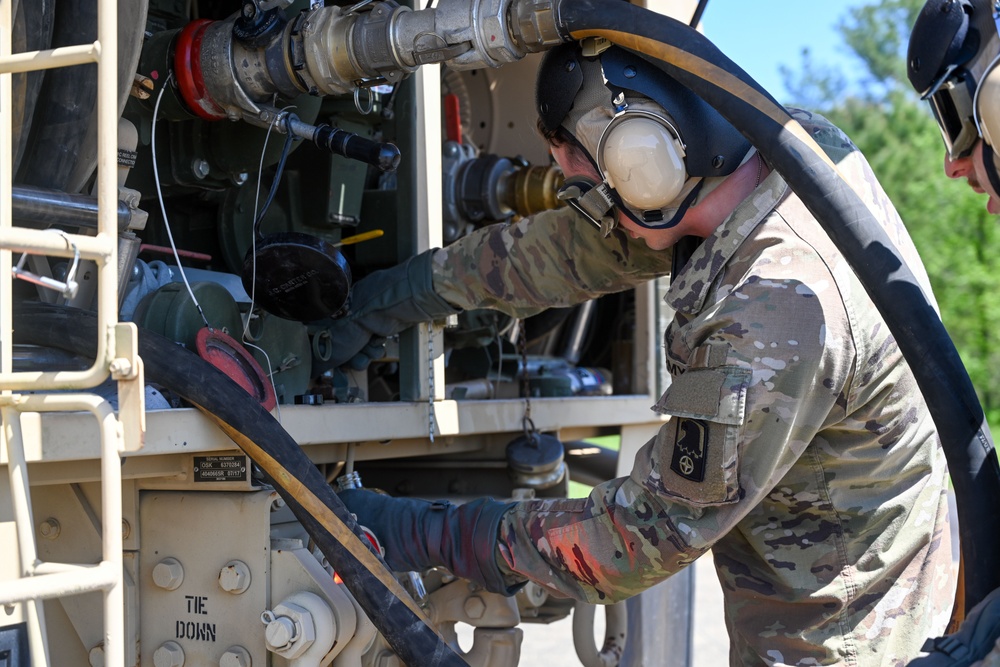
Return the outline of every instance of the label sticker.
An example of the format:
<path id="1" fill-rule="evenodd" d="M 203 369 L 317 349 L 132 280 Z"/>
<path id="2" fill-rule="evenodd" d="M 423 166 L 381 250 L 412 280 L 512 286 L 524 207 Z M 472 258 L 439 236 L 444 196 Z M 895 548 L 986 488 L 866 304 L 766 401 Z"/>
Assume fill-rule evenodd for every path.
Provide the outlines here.
<path id="1" fill-rule="evenodd" d="M 233 482 L 246 481 L 248 477 L 248 462 L 246 456 L 230 455 L 228 456 L 195 456 L 193 460 L 194 466 L 194 482 Z"/>

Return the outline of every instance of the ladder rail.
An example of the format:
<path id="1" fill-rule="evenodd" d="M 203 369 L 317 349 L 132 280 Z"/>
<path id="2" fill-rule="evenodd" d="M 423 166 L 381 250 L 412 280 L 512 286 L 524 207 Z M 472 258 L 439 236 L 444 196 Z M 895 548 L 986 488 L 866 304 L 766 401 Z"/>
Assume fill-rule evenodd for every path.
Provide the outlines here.
<path id="1" fill-rule="evenodd" d="M 13 1 L 0 0 L 0 415 L 20 562 L 20 578 L 0 583 L 0 605 L 23 604 L 28 631 L 32 666 L 47 667 L 50 663 L 42 600 L 97 591 L 103 591 L 103 663 L 109 667 L 125 667 L 125 641 L 121 453 L 141 447 L 144 431 L 143 373 L 133 325 L 118 323 L 118 186 L 117 182 L 118 66 L 118 8 L 116 0 L 96 0 L 98 11 L 97 39 L 94 43 L 12 54 Z M 95 236 L 14 227 L 12 215 L 13 177 L 13 74 L 96 62 L 97 70 L 97 174 L 98 228 Z M 90 412 L 98 421 L 101 447 L 101 562 L 86 564 L 44 562 L 39 560 L 31 509 L 31 491 L 24 435 L 19 421 L 23 412 Z M 84 371 L 13 372 L 13 277 L 15 253 L 93 260 L 96 265 L 98 341 L 94 365 Z M 110 373 L 119 383 L 119 408 L 117 416 L 108 401 L 87 391 L 104 382 Z M 70 393 L 24 395 L 16 392 L 57 389 L 75 391 Z"/>

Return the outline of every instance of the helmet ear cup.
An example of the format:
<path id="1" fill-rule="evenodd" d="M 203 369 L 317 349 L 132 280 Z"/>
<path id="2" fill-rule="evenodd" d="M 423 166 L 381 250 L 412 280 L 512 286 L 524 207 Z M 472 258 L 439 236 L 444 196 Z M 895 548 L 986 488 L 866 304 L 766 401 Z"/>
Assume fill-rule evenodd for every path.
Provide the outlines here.
<path id="1" fill-rule="evenodd" d="M 685 150 L 676 130 L 665 117 L 648 111 L 627 109 L 614 117 L 602 134 L 597 148 L 598 166 L 609 186 L 613 188 L 626 206 L 637 212 L 660 211 L 679 196 L 688 178 L 684 160 Z"/>
<path id="2" fill-rule="evenodd" d="M 980 133 L 984 141 L 996 151 L 1000 146 L 1000 93 L 1000 70 L 997 66 L 1000 59 L 994 61 L 984 76 L 976 92 L 975 111 Z"/>

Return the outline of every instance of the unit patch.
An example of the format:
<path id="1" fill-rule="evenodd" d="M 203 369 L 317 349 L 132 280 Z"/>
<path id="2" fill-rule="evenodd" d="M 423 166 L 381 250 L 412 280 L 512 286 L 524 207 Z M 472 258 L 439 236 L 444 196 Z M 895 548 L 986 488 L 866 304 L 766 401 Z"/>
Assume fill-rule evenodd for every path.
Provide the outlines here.
<path id="1" fill-rule="evenodd" d="M 680 417 L 677 422 L 676 437 L 671 460 L 670 469 L 683 478 L 695 482 L 703 482 L 705 477 L 705 466 L 709 433 L 709 423 L 703 420 Z"/>

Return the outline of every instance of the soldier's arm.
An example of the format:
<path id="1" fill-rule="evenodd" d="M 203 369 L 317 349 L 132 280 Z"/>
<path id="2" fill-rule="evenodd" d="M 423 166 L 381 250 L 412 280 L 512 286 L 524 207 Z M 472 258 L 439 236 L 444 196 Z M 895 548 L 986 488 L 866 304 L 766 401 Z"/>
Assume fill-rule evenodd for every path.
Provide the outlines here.
<path id="1" fill-rule="evenodd" d="M 704 329 L 690 330 L 697 345 L 690 353 L 691 366 L 676 378 L 656 408 L 671 417 L 658 434 L 638 451 L 631 475 L 596 486 L 588 498 L 573 500 L 538 500 L 518 504 L 501 522 L 498 560 L 512 579 L 525 576 L 559 594 L 598 603 L 609 603 L 629 597 L 663 580 L 694 561 L 739 524 L 781 480 L 827 420 L 850 371 L 851 361 L 819 344 L 823 316 L 817 299 L 786 286 L 767 286 L 761 281 L 735 292 L 705 318 Z M 775 313 L 797 313 L 797 321 L 811 323 L 806 327 L 774 322 Z M 773 327 L 774 341 L 795 341 L 794 349 L 770 346 L 767 326 Z M 824 387 L 816 378 L 829 379 Z"/>
<path id="2" fill-rule="evenodd" d="M 490 308 L 517 317 L 525 317 L 549 308 L 570 306 L 601 295 L 622 291 L 670 272 L 671 251 L 651 251 L 642 240 L 634 240 L 619 229 L 606 238 L 569 208 L 544 212 L 511 224 L 503 223 L 482 228 L 435 253 L 432 270 L 434 290 L 448 302 L 463 309 Z"/>

